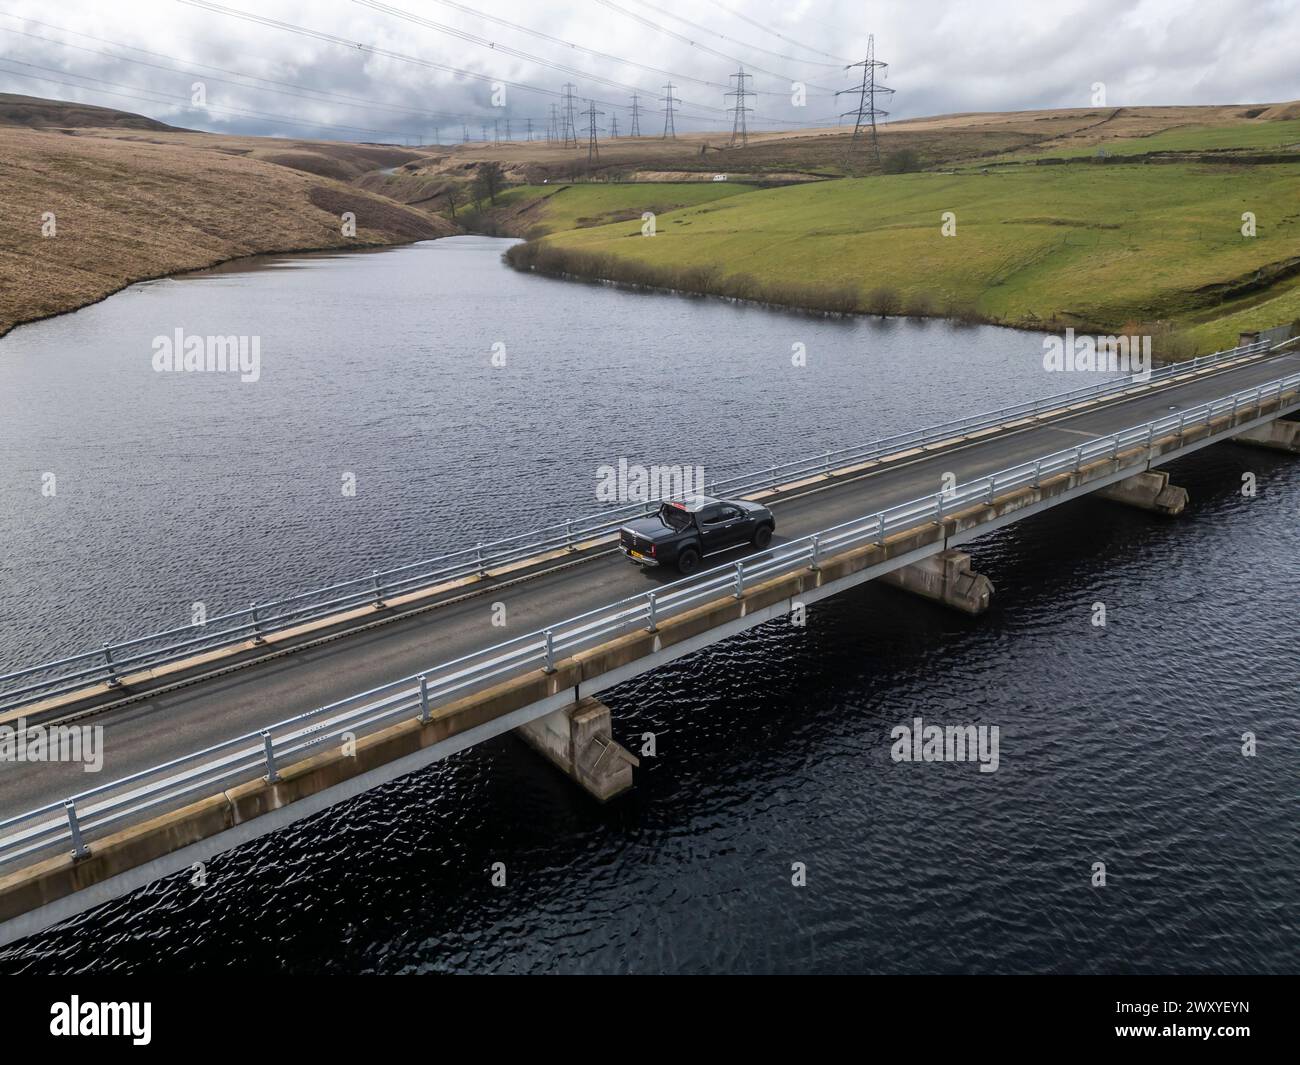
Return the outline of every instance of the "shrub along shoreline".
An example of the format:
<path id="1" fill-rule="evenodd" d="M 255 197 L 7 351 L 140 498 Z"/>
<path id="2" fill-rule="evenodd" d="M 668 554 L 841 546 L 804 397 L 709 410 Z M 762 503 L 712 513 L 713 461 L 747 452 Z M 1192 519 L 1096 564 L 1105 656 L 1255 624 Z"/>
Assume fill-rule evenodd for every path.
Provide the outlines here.
<path id="1" fill-rule="evenodd" d="M 866 315 L 950 318 L 964 324 L 996 324 L 969 305 L 952 303 L 941 309 L 929 297 L 914 297 L 905 301 L 896 289 L 882 286 L 864 292 L 861 287 L 847 282 L 833 286 L 793 282 L 763 282 L 749 274 L 726 274 L 719 266 L 658 266 L 605 253 L 591 252 L 548 244 L 543 238 L 514 245 L 503 254 L 506 262 L 516 269 L 558 278 L 604 282 L 627 288 L 726 298 L 785 309 L 835 316 Z"/>
<path id="2" fill-rule="evenodd" d="M 1046 319 L 1036 323 L 1010 322 L 980 312 L 971 304 L 952 299 L 942 304 L 924 294 L 904 298 L 897 290 L 883 285 L 869 289 L 847 282 L 832 286 L 793 282 L 765 283 L 747 273 L 727 274 L 718 266 L 661 266 L 606 253 L 557 246 L 539 238 L 510 246 L 502 257 L 514 269 L 560 279 L 609 284 L 628 289 L 731 299 L 789 311 L 836 317 L 859 316 L 940 318 L 966 327 L 983 324 L 1034 332 L 1055 333 L 1070 327 L 1080 334 L 1109 335 L 1151 335 L 1153 352 L 1158 362 L 1182 361 L 1198 354 L 1194 343 L 1167 322 L 1128 323 L 1121 329 L 1072 320 Z"/>

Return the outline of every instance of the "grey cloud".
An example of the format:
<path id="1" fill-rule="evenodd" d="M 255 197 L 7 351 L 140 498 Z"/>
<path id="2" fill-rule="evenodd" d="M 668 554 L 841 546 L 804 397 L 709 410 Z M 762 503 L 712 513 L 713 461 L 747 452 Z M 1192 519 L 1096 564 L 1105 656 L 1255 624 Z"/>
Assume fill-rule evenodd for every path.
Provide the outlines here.
<path id="1" fill-rule="evenodd" d="M 889 61 L 893 117 L 967 111 L 1090 105 L 1092 83 L 1105 82 L 1110 105 L 1271 102 L 1293 98 L 1296 90 L 1282 42 L 1300 38 L 1300 6 L 1289 0 L 1218 0 L 1213 4 L 1174 0 L 1063 0 L 1042 4 L 1014 0 L 950 3 L 919 0 L 863 7 L 855 2 L 793 3 L 788 0 L 653 0 L 616 0 L 620 6 L 784 77 L 755 74 L 757 124 L 827 121 L 850 103 L 812 92 L 806 108 L 791 107 L 788 96 L 791 77 L 832 88 L 850 88 L 854 73 L 779 59 L 744 46 L 825 60 L 728 13 L 726 6 L 816 49 L 853 60 L 864 51 L 867 31 L 875 33 L 878 57 Z M 459 137 L 460 115 L 477 137 L 479 124 L 509 115 L 517 133 L 530 116 L 541 131 L 556 97 L 509 87 L 505 110 L 492 108 L 488 83 L 250 23 L 171 0 L 139 0 L 113 5 L 77 0 L 54 6 L 42 0 L 11 0 L 0 22 L 0 90 L 119 107 L 182 125 L 240 133 L 368 139 Z M 448 36 L 345 0 L 317 3 L 286 0 L 229 0 L 225 5 L 499 79 L 557 91 L 573 79 L 578 99 L 595 98 L 627 128 L 628 90 L 583 79 Z M 687 76 L 724 84 L 736 65 L 649 29 L 593 0 L 546 4 L 519 0 L 475 0 L 485 11 L 561 38 L 682 75 L 679 91 L 694 119 L 681 119 L 679 129 L 726 128 L 724 92 L 690 83 Z M 393 0 L 393 5 L 513 48 L 634 87 L 641 93 L 649 129 L 659 123 L 663 76 L 590 57 L 425 0 Z M 279 91 L 206 68 L 220 67 L 301 87 Z M 188 106 L 190 83 L 205 80 L 210 111 Z M 670 20 L 657 7 L 728 35 L 725 41 Z M 167 58 L 147 56 L 67 31 L 159 52 Z M 179 70 L 159 69 L 96 52 L 111 52 Z M 12 33 L 18 29 L 79 48 Z M 33 80 L 34 74 L 73 84 Z"/>

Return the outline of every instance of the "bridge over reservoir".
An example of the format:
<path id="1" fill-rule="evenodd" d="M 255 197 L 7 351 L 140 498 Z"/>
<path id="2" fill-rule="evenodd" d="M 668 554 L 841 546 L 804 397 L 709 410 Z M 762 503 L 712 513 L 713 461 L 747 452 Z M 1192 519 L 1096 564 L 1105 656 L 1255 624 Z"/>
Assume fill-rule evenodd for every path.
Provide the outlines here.
<path id="1" fill-rule="evenodd" d="M 1 762 L 0 771 L 0 943 L 13 940 L 511 729 L 600 799 L 629 787 L 637 760 L 615 742 L 599 693 L 637 674 L 876 578 L 974 615 L 985 608 L 993 591 L 960 547 L 998 528 L 1092 493 L 1169 516 L 1179 513 L 1187 498 L 1160 467 L 1224 440 L 1300 451 L 1300 425 L 1285 418 L 1300 409 L 1300 355 L 1289 345 L 1253 344 L 1158 371 L 1145 381 L 1123 379 L 708 485 L 709 494 L 760 499 L 776 513 L 779 533 L 768 550 L 717 556 L 706 571 L 684 578 L 630 567 L 617 549 L 617 527 L 641 507 L 591 516 L 225 615 L 202 626 L 158 633 L 0 676 L 0 725 L 20 729 L 102 725 L 107 784 L 89 786 L 79 764 Z"/>

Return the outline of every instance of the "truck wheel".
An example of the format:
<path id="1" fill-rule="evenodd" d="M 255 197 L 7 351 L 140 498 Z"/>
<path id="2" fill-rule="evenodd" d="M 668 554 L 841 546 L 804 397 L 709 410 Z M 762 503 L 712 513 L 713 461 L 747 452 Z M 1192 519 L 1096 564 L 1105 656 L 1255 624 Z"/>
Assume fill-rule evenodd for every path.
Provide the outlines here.
<path id="1" fill-rule="evenodd" d="M 688 575 L 696 571 L 700 562 L 700 555 L 694 548 L 685 548 L 680 552 L 677 562 L 677 567 L 680 573 L 684 575 Z"/>
<path id="2" fill-rule="evenodd" d="M 772 525 L 762 525 L 756 531 L 753 538 L 753 546 L 761 550 L 767 548 L 771 542 L 773 531 Z"/>

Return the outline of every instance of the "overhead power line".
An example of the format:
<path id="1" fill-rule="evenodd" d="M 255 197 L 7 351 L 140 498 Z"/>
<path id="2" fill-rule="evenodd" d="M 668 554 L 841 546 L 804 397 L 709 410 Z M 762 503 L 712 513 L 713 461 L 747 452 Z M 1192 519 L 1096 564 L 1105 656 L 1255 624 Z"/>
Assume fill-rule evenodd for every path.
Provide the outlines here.
<path id="1" fill-rule="evenodd" d="M 748 16 L 725 5 L 718 0 L 709 0 L 714 6 L 738 19 L 746 22 L 792 45 L 836 61 L 836 65 L 842 66 L 847 64 L 851 61 L 802 43 Z"/>
<path id="2" fill-rule="evenodd" d="M 845 61 L 832 56 L 836 61 L 830 63 L 793 56 L 773 51 L 762 47 L 737 40 L 730 36 L 685 18 L 646 0 L 633 0 L 642 6 L 681 23 L 719 38 L 736 47 L 763 53 L 780 59 L 808 65 L 842 69 Z"/>
<path id="3" fill-rule="evenodd" d="M 393 50 L 348 39 L 323 31 L 305 27 L 248 11 L 232 8 L 207 0 L 176 0 L 176 2 L 224 16 L 234 18 L 340 46 L 350 51 L 381 56 L 428 69 L 438 70 L 483 83 L 504 85 L 511 88 L 558 98 L 562 93 L 545 87 L 498 77 L 478 71 L 469 70 Z M 594 103 L 614 107 L 624 106 L 611 101 L 594 99 Z M 699 109 L 723 113 L 723 109 L 699 104 Z M 706 122 L 711 120 L 701 116 L 696 121 Z M 589 77 L 579 71 L 578 76 Z"/>
<path id="4" fill-rule="evenodd" d="M 595 74 L 541 57 L 451 26 L 376 0 L 352 0 L 358 5 L 409 21 L 415 24 L 494 51 L 540 65 L 571 76 L 575 76 L 614 88 L 636 90 L 637 86 Z M 719 110 L 698 104 L 690 105 L 703 110 Z M 187 3 L 192 0 L 180 0 Z"/>
<path id="5" fill-rule="evenodd" d="M 46 22 L 0 11 L 2 17 L 132 53 L 125 55 L 6 26 L 0 30 L 61 47 L 158 70 L 196 76 L 245 91 L 268 92 L 314 104 L 334 103 L 357 109 L 371 109 L 418 119 L 450 120 L 462 125 L 463 139 L 468 140 L 466 114 L 397 105 L 326 90 L 297 82 L 266 77 L 227 67 L 174 58 L 158 52 Z M 500 79 L 383 49 L 375 49 L 328 34 L 210 3 L 181 1 L 193 6 L 259 23 L 355 50 L 370 51 L 412 63 L 488 81 Z M 306 129 L 335 130 L 400 138 L 407 136 L 402 132 L 237 107 L 212 105 L 202 109 L 208 112 L 270 119 L 279 124 Z M 154 98 L 130 95 L 130 91 L 107 94 L 153 103 L 182 104 L 187 111 L 199 110 L 183 98 L 132 85 L 100 80 L 99 84 L 112 85 L 120 89 L 154 94 Z M 680 99 L 673 99 L 675 117 L 686 117 L 697 123 L 720 124 L 722 120 L 689 113 L 682 108 Z M 820 124 L 763 118 L 753 120 L 766 125 L 803 126 Z M 635 93 L 631 109 L 633 135 L 639 135 L 639 103 Z M 30 64 L 31 68 L 88 80 L 95 80 L 66 70 Z M 510 81 L 515 87 L 563 98 L 553 90 Z M 92 92 L 88 86 L 46 78 L 40 79 Z M 628 109 L 626 105 L 596 100 L 610 107 Z M 722 108 L 711 109 L 734 118 Z M 570 142 L 576 147 L 576 129 Z M 210 71 L 236 80 L 213 76 Z"/>
<path id="6" fill-rule="evenodd" d="M 315 103 L 340 103 L 350 107 L 386 110 L 419 118 L 447 118 L 458 119 L 463 116 L 454 113 L 412 109 L 344 95 L 231 70 L 198 63 L 164 65 L 77 44 L 9 27 L 0 27 L 0 31 L 19 35 L 87 53 L 169 72 L 201 76 L 204 80 L 260 92 L 271 92 Z M 167 58 L 161 54 L 33 20 L 25 20 L 37 25 L 44 26 L 119 48 L 161 58 Z M 201 73 L 206 70 L 212 70 L 253 81 L 266 81 L 270 85 L 301 89 L 301 93 L 267 86 L 248 85 Z M 1 11 L 0 16 L 18 18 Z"/>
<path id="7" fill-rule="evenodd" d="M 431 0 L 440 5 L 560 46 L 571 51 L 582 52 L 595 58 L 638 68 L 657 75 L 662 75 L 694 83 L 706 88 L 727 88 L 724 84 L 682 73 L 663 69 L 610 53 L 584 46 L 568 40 L 473 8 L 450 0 Z M 440 30 L 440 24 L 432 23 L 421 16 L 394 6 L 370 0 L 354 0 L 354 2 Z"/>
<path id="8" fill-rule="evenodd" d="M 601 5 L 619 13 L 657 32 L 673 38 L 692 47 L 730 61 L 739 63 L 746 62 L 743 58 L 716 49 L 669 29 L 650 19 L 628 10 L 611 0 L 595 0 Z M 752 69 L 786 82 L 801 81 L 786 74 L 750 64 Z M 785 91 L 761 90 L 760 95 L 783 96 L 789 95 Z M 835 91 L 824 86 L 809 84 L 808 87 L 832 95 Z"/>
<path id="9" fill-rule="evenodd" d="M 400 138 L 405 135 L 397 131 L 343 125 L 324 122 L 305 122 L 298 118 L 247 109 L 210 105 L 198 109 L 187 97 L 168 94 L 155 90 L 113 82 L 0 56 L 0 62 L 105 85 L 128 92 L 94 89 L 90 91 L 153 103 L 179 103 L 184 110 L 226 113 L 247 117 L 268 118 L 299 129 L 330 129 L 356 133 L 379 134 L 386 137 Z M 10 71 L 0 67 L 0 71 L 33 80 L 59 84 L 85 91 L 90 87 L 61 79 L 25 74 L 20 71 Z M 142 92 L 151 96 L 141 96 Z"/>

